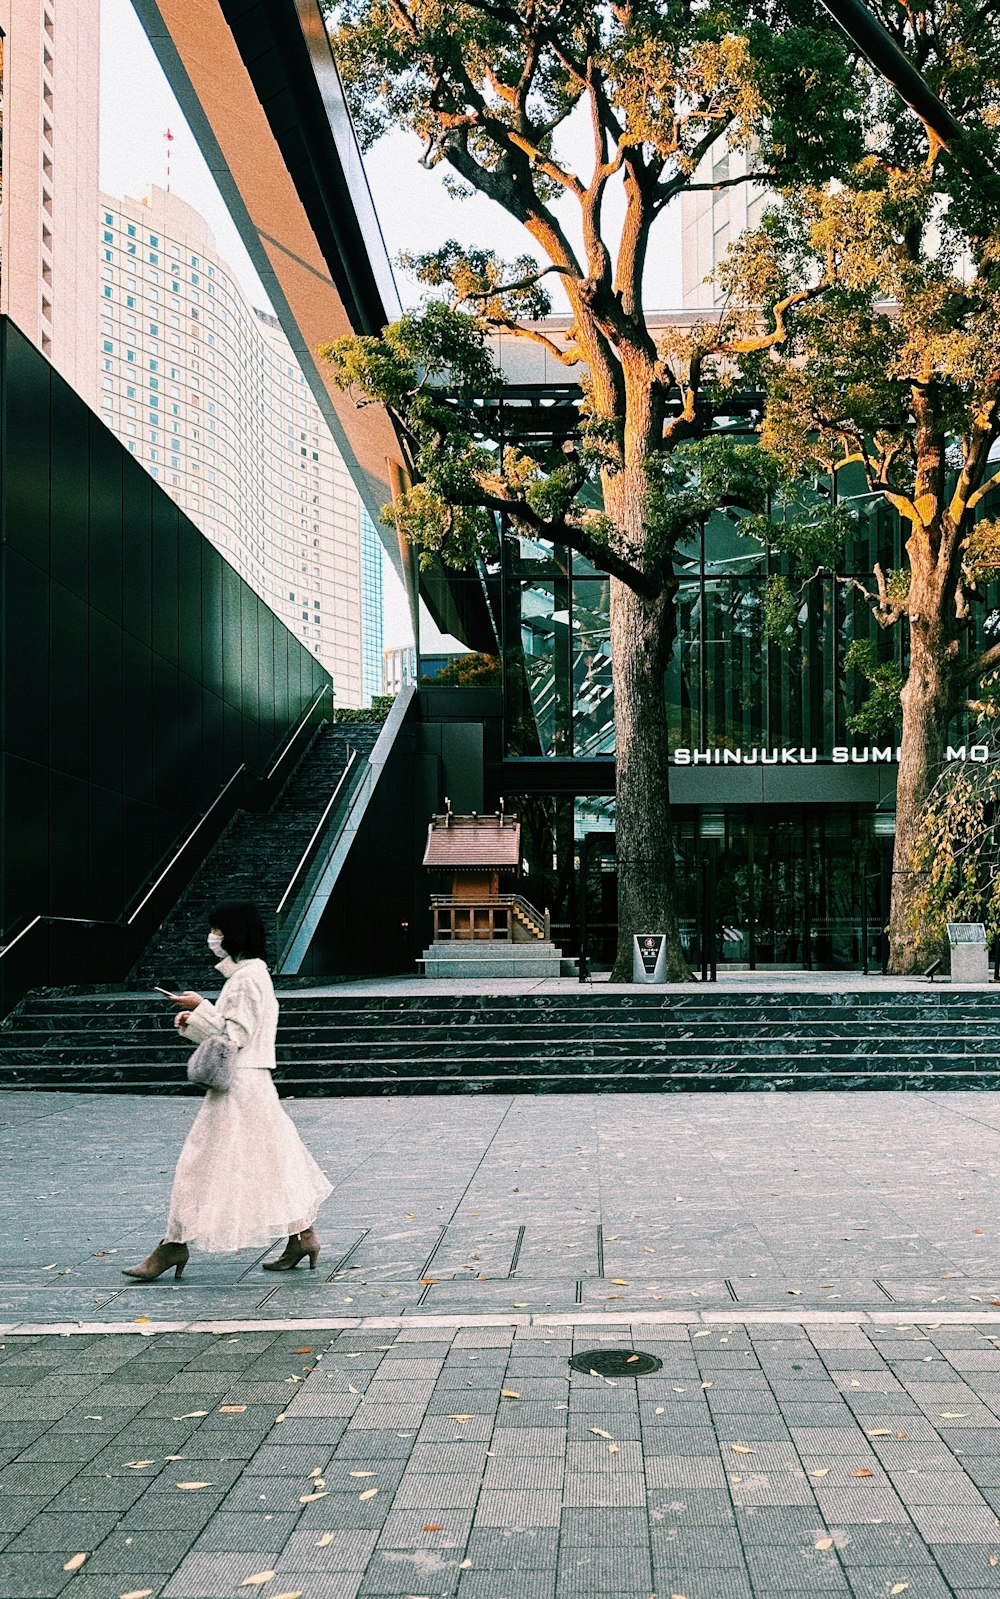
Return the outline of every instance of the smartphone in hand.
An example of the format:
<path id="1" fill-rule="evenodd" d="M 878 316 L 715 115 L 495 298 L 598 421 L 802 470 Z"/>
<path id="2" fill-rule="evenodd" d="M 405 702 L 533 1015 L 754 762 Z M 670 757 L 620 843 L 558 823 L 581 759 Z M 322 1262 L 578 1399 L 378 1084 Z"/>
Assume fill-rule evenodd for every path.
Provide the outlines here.
<path id="1" fill-rule="evenodd" d="M 154 985 L 154 991 L 158 992 L 172 999 L 176 999 L 179 997 L 172 991 L 158 985 Z"/>

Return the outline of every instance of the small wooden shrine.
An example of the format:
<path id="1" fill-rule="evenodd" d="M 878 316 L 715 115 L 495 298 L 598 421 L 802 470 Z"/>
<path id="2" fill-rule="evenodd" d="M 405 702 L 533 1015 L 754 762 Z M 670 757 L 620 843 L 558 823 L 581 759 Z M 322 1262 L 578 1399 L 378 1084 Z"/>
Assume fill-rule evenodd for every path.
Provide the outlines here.
<path id="1" fill-rule="evenodd" d="M 431 895 L 435 943 L 457 940 L 532 942 L 549 939 L 549 912 L 540 912 L 521 895 L 501 891 L 501 879 L 518 879 L 521 869 L 521 827 L 516 817 L 506 817 L 502 806 L 494 815 L 454 815 L 447 800 L 445 814 L 432 816 L 422 865 L 433 871 L 451 876 L 451 893 Z"/>

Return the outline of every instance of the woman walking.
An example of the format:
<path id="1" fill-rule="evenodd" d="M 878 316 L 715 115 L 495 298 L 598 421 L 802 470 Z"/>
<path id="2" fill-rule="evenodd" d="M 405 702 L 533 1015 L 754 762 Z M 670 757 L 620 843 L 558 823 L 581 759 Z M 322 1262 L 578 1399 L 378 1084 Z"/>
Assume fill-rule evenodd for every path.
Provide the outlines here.
<path id="1" fill-rule="evenodd" d="M 184 1145 L 175 1172 L 165 1236 L 145 1261 L 123 1274 L 150 1282 L 172 1267 L 179 1280 L 189 1259 L 189 1246 L 216 1253 L 269 1245 L 280 1234 L 288 1238 L 282 1254 L 262 1267 L 266 1270 L 291 1270 L 306 1256 L 313 1270 L 321 1248 L 312 1223 L 332 1186 L 311 1156 L 280 1102 L 271 1075 L 275 1065 L 275 1039 L 279 1009 L 266 961 L 263 921 L 254 905 L 232 904 L 213 909 L 208 943 L 225 983 L 215 1004 L 192 992 L 170 997 L 180 1008 L 174 1022 L 182 1037 L 196 1043 L 221 1034 L 239 1049 L 227 1092 L 207 1092 Z"/>

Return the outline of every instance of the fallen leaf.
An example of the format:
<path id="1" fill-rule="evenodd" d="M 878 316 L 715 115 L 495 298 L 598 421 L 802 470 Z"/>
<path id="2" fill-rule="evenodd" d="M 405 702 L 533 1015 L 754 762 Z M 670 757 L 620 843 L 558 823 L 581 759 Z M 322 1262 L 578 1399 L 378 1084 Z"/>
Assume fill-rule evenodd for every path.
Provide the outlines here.
<path id="1" fill-rule="evenodd" d="M 303 1599 L 303 1590 L 297 1590 L 288 1592 L 287 1592 L 274 1596 L 274 1599 Z"/>
<path id="2" fill-rule="evenodd" d="M 618 1286 L 629 1286 L 628 1280 L 617 1278 L 611 1279 L 613 1285 Z"/>
<path id="3" fill-rule="evenodd" d="M 303 1504 L 314 1502 L 324 1497 L 328 1496 L 326 1490 L 321 1490 L 300 1497 L 299 1502 Z"/>
<path id="4" fill-rule="evenodd" d="M 665 1413 L 665 1407 L 661 1406 L 656 1406 L 654 1413 L 657 1415 L 661 1415 Z"/>
<path id="5" fill-rule="evenodd" d="M 311 1346 L 303 1346 L 293 1351 L 294 1354 L 309 1354 L 313 1352 Z"/>
<path id="6" fill-rule="evenodd" d="M 379 1491 L 377 1487 L 368 1489 L 360 1493 L 358 1497 L 360 1501 L 366 1501 L 376 1496 Z"/>
<path id="7" fill-rule="evenodd" d="M 372 1477 L 376 1474 L 371 1471 L 358 1470 L 356 1471 L 352 1471 L 348 1474 L 354 1478 L 368 1478 Z"/>
<path id="8" fill-rule="evenodd" d="M 70 1558 L 63 1566 L 63 1570 L 67 1572 L 74 1572 L 80 1569 L 85 1563 L 88 1558 L 87 1553 L 78 1553 Z"/>
<path id="9" fill-rule="evenodd" d="M 521 1397 L 519 1391 L 507 1389 L 501 1389 L 500 1394 L 501 1397 L 509 1399 L 518 1399 Z"/>
<path id="10" fill-rule="evenodd" d="M 334 1533 L 330 1532 L 324 1532 L 315 1542 L 314 1547 L 319 1548 L 327 1547 L 334 1539 Z"/>
<path id="11" fill-rule="evenodd" d="M 425 1524 L 422 1529 L 425 1533 L 442 1531 L 442 1526 L 439 1524 Z"/>
<path id="12" fill-rule="evenodd" d="M 472 1569 L 472 1560 L 467 1558 L 459 1563 L 458 1569 Z"/>
<path id="13" fill-rule="evenodd" d="M 940 1415 L 942 1419 L 964 1419 L 965 1413 L 947 1412 L 941 1412 Z"/>
<path id="14" fill-rule="evenodd" d="M 908 1438 L 908 1433 L 901 1431 L 897 1431 L 895 1436 L 899 1440 L 904 1440 Z"/>
<path id="15" fill-rule="evenodd" d="M 137 1460 L 135 1461 L 124 1462 L 125 1466 L 131 1469 L 146 1469 L 154 1464 L 154 1460 Z"/>
<path id="16" fill-rule="evenodd" d="M 120 1596 L 120 1599 L 150 1599 L 154 1591 L 151 1589 L 143 1589 L 141 1590 L 132 1590 Z"/>
<path id="17" fill-rule="evenodd" d="M 176 1483 L 176 1487 L 182 1491 L 195 1491 L 203 1489 L 213 1485 L 211 1482 L 203 1481 L 185 1481 Z"/>
<path id="18" fill-rule="evenodd" d="M 829 1474 L 829 1468 L 818 1468 L 811 1471 L 810 1476 L 817 1478 L 823 1478 Z"/>
<path id="19" fill-rule="evenodd" d="M 261 1586 L 274 1580 L 276 1573 L 272 1570 L 266 1570 L 248 1576 L 241 1581 L 239 1586 Z"/>
<path id="20" fill-rule="evenodd" d="M 422 1285 L 431 1286 L 435 1284 L 437 1280 L 435 1279 L 422 1278 L 420 1281 Z"/>
<path id="21" fill-rule="evenodd" d="M 223 1405 L 218 1407 L 219 1413 L 226 1414 L 234 1414 L 243 1413 L 247 1410 L 247 1405 Z"/>
<path id="22" fill-rule="evenodd" d="M 752 1452 L 750 1447 L 742 1444 L 734 1443 L 730 1447 L 733 1452 L 744 1454 L 748 1454 Z"/>
<path id="23" fill-rule="evenodd" d="M 891 1436 L 891 1430 L 887 1429 L 873 1429 L 867 1431 L 866 1435 L 871 1438 L 882 1437 L 887 1437 Z"/>
<path id="24" fill-rule="evenodd" d="M 890 1588 L 889 1592 L 891 1596 L 895 1596 L 901 1594 L 909 1588 L 909 1583 L 904 1581 L 895 1584 Z"/>
<path id="25" fill-rule="evenodd" d="M 176 1421 L 187 1419 L 200 1418 L 206 1416 L 209 1412 L 202 1410 L 190 1412 L 172 1418 Z"/>
<path id="26" fill-rule="evenodd" d="M 459 1423 L 466 1423 L 472 1419 L 471 1414 L 451 1413 L 446 1419 L 451 1419 Z"/>
<path id="27" fill-rule="evenodd" d="M 814 1547 L 816 1550 L 823 1551 L 830 1550 L 833 1546 L 833 1538 L 824 1538 L 815 1542 Z"/>
<path id="28" fill-rule="evenodd" d="M 319 1467 L 315 1467 L 310 1470 L 308 1476 L 313 1479 L 321 1477 L 323 1473 L 323 1468 Z"/>
<path id="29" fill-rule="evenodd" d="M 611 1440 L 613 1435 L 606 1431 L 596 1426 L 592 1426 L 590 1430 L 593 1433 L 607 1440 Z"/>
<path id="30" fill-rule="evenodd" d="M 613 1454 L 619 1452 L 619 1445 L 613 1442 L 608 1444 L 608 1452 Z"/>
<path id="31" fill-rule="evenodd" d="M 529 1302 L 512 1302 L 512 1308 L 529 1308 Z M 485 1280 L 484 1278 L 479 1280 Z"/>
<path id="32" fill-rule="evenodd" d="M 851 1472 L 851 1478 L 872 1478 L 875 1474 L 868 1468 L 862 1467 Z"/>
<path id="33" fill-rule="evenodd" d="M 702 1329 L 694 1332 L 693 1337 L 696 1338 L 711 1336 L 712 1334 L 711 1329 Z"/>

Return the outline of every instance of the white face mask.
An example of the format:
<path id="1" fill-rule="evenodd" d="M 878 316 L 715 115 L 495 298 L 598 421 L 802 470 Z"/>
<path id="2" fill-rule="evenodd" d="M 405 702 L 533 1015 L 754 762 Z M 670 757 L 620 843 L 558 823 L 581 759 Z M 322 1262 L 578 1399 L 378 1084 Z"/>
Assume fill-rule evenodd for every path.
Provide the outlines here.
<path id="1" fill-rule="evenodd" d="M 221 958 L 225 955 L 225 950 L 223 944 L 223 939 L 221 934 L 210 932 L 207 939 L 208 945 L 211 951 L 216 957 Z"/>

